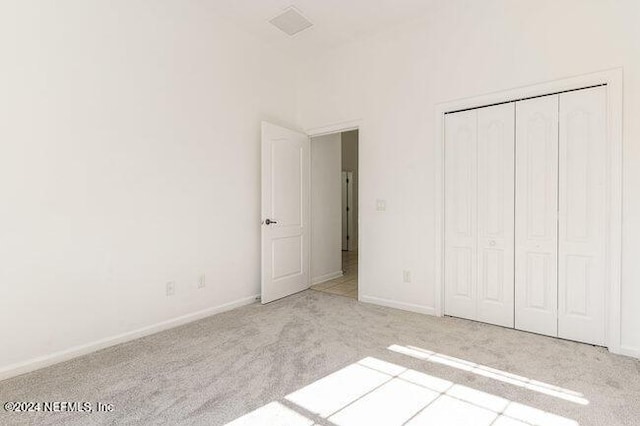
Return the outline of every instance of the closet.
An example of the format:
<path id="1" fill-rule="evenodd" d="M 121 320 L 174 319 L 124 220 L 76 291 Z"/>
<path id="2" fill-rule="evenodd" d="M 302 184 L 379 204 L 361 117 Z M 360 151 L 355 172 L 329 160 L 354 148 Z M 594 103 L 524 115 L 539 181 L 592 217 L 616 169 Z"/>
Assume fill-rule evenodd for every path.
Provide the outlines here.
<path id="1" fill-rule="evenodd" d="M 606 165 L 606 85 L 445 114 L 445 245 L 444 250 L 445 314 L 557 337 L 601 345 L 605 344 L 605 325 Z"/>

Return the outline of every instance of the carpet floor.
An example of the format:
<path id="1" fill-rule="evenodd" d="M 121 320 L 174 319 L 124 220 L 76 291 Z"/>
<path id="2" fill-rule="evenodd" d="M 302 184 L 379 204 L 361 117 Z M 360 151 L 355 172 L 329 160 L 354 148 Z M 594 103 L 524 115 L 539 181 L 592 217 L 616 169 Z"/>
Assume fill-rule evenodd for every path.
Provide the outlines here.
<path id="1" fill-rule="evenodd" d="M 349 298 L 313 291 L 306 291 L 267 305 L 254 304 L 0 382 L 0 401 L 82 401 L 114 404 L 111 412 L 30 412 L 16 413 L 0 410 L 0 424 L 194 424 L 211 425 L 224 424 L 236 420 L 234 424 L 333 425 L 453 424 L 476 425 L 538 424 L 559 425 L 640 425 L 640 360 L 610 354 L 606 349 L 453 318 L 439 318 L 361 303 Z"/>

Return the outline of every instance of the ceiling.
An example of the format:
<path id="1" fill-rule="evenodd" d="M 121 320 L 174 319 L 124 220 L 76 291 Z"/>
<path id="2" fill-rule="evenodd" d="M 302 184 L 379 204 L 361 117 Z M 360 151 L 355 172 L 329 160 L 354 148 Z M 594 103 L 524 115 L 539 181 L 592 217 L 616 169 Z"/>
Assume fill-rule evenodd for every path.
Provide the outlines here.
<path id="1" fill-rule="evenodd" d="M 211 0 L 210 6 L 222 17 L 227 19 L 231 24 L 236 25 L 253 34 L 266 42 L 292 54 L 305 54 L 325 50 L 397 25 L 425 14 L 431 2 L 427 0 Z M 269 23 L 268 21 L 292 5 L 313 23 L 312 27 L 293 36 L 286 35 Z"/>

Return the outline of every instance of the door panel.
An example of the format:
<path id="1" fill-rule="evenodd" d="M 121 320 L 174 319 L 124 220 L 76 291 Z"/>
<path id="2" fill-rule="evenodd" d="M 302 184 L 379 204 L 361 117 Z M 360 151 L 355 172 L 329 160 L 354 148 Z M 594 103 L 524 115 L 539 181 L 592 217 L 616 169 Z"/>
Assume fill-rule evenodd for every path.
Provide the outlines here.
<path id="1" fill-rule="evenodd" d="M 478 109 L 478 152 L 477 156 L 478 170 L 477 176 L 478 194 L 478 266 L 477 275 L 478 288 L 477 295 L 478 311 L 477 320 L 508 327 L 514 327 L 514 160 L 514 122 L 515 104 L 506 104 Z"/>
<path id="2" fill-rule="evenodd" d="M 272 239 L 272 256 L 273 260 L 272 277 L 273 280 L 278 280 L 303 273 L 303 266 L 301 261 L 303 258 L 303 240 L 302 236 L 296 235 L 294 236 L 277 237 Z"/>
<path id="3" fill-rule="evenodd" d="M 557 337 L 557 242 L 558 152 L 558 94 L 516 102 L 516 148 L 515 255 L 515 298 L 516 302 L 515 327 L 524 330 Z"/>
<path id="4" fill-rule="evenodd" d="M 605 344 L 604 316 L 605 282 L 606 204 L 606 87 L 600 87 L 560 94 L 559 183 L 559 305 L 558 325 L 559 337 L 600 345 Z"/>
<path id="5" fill-rule="evenodd" d="M 264 122 L 262 129 L 262 303 L 266 303 L 309 288 L 309 222 L 310 208 L 309 204 L 310 176 L 310 143 L 307 135 Z M 266 218 L 277 223 L 266 224 Z"/>
<path id="6" fill-rule="evenodd" d="M 292 143 L 287 139 L 271 141 L 271 160 L 272 164 L 271 171 L 271 208 L 272 216 L 278 218 L 278 223 L 282 226 L 301 226 L 303 207 L 301 202 L 302 176 L 304 149 L 300 144 Z"/>
<path id="7" fill-rule="evenodd" d="M 477 239 L 476 223 L 477 219 L 477 161 L 476 157 L 477 143 L 477 112 L 474 110 L 445 115 L 445 278 L 445 314 L 468 319 L 476 319 Z"/>

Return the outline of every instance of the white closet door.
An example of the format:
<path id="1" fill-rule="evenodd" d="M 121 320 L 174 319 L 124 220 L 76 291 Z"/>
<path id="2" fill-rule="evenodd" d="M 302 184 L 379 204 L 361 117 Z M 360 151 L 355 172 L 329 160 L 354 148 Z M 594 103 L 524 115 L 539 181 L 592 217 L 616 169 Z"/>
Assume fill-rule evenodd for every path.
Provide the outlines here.
<path id="1" fill-rule="evenodd" d="M 477 154 L 478 174 L 478 226 L 477 320 L 507 327 L 514 327 L 514 147 L 514 115 L 515 103 L 501 105 L 478 109 L 478 147 Z"/>
<path id="2" fill-rule="evenodd" d="M 477 161 L 476 157 L 477 141 L 477 117 L 476 110 L 445 115 L 445 314 L 468 319 L 476 319 L 477 235 Z"/>
<path id="3" fill-rule="evenodd" d="M 605 323 L 604 316 L 605 288 L 606 200 L 606 87 L 600 87 L 560 94 L 559 183 L 559 256 L 558 272 L 559 282 L 559 295 L 558 335 L 563 338 L 601 345 L 605 344 Z"/>
<path id="4" fill-rule="evenodd" d="M 516 102 L 516 170 L 515 265 L 515 297 L 516 301 L 515 328 L 557 337 L 557 228 L 558 164 L 558 95 L 553 95 Z"/>

